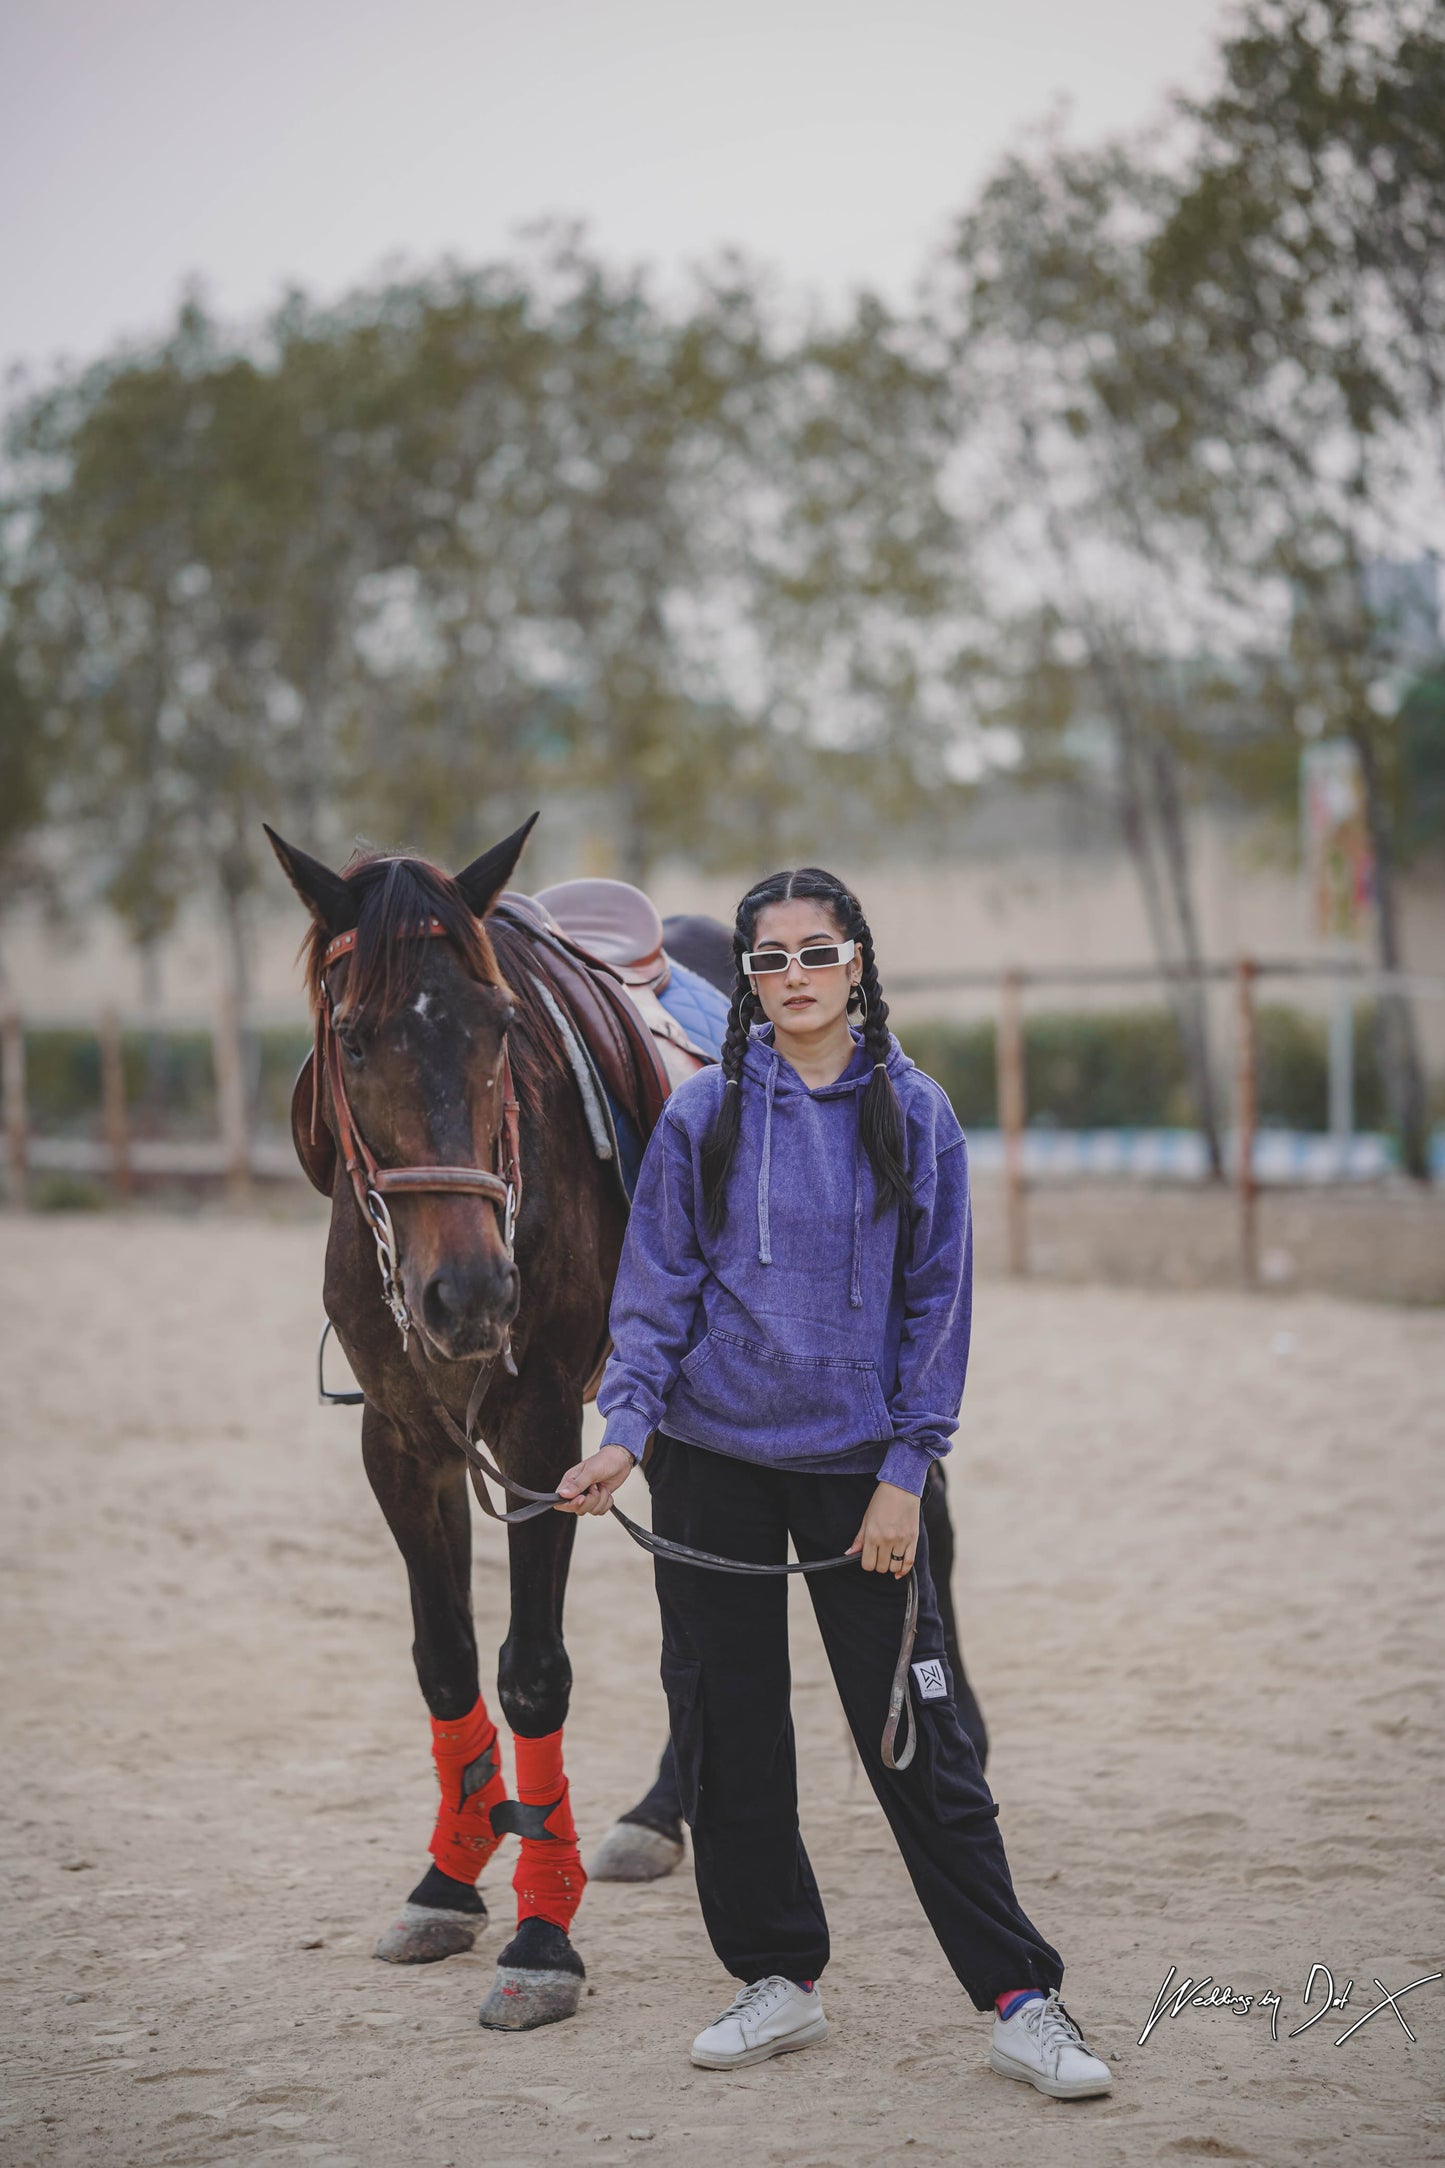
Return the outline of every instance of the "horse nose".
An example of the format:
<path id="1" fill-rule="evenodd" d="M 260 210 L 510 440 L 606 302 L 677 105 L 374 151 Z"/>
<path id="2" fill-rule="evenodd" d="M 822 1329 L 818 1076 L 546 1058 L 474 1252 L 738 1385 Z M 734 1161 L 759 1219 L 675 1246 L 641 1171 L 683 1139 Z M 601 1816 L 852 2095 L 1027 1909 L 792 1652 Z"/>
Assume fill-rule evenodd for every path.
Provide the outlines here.
<path id="1" fill-rule="evenodd" d="M 454 1264 L 433 1276 L 423 1289 L 422 1316 L 429 1334 L 441 1345 L 457 1353 L 486 1351 L 517 1311 L 521 1279 L 516 1265 L 503 1260 L 496 1266 L 467 1271 Z"/>

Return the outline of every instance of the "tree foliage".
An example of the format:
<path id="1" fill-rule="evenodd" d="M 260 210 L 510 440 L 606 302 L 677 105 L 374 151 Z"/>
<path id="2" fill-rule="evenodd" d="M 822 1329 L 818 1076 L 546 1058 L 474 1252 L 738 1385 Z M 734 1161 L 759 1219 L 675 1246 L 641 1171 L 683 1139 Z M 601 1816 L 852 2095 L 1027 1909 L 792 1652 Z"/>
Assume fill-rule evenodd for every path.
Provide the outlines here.
<path id="1" fill-rule="evenodd" d="M 931 264 L 923 306 L 801 312 L 755 267 L 727 258 L 674 294 L 602 260 L 575 228 L 551 227 L 512 260 L 365 288 L 324 309 L 296 294 L 249 336 L 225 336 L 194 301 L 153 350 L 118 352 L 29 396 L 9 417 L 0 566 L 0 849 L 13 891 L 47 862 L 35 839 L 49 822 L 142 944 L 155 944 L 188 894 L 214 896 L 242 982 L 262 812 L 338 852 L 357 831 L 460 859 L 487 829 L 553 798 L 587 805 L 633 880 L 671 853 L 711 869 L 941 840 L 973 773 L 1006 753 L 1019 777 L 1105 796 L 1132 857 L 1161 963 L 1200 960 L 1188 812 L 1206 793 L 1263 808 L 1292 829 L 1301 736 L 1347 735 L 1360 749 L 1378 872 L 1379 961 L 1399 968 L 1396 865 L 1445 846 L 1440 668 L 1402 568 L 1445 550 L 1445 33 L 1434 0 L 1245 0 L 1218 52 L 1212 88 L 1137 141 L 1079 149 L 1054 132 L 999 165 Z M 1408 1003 L 1379 1003 L 1380 1071 L 1409 1165 L 1423 1166 L 1423 1095 Z M 1206 1008 L 1176 976 L 1172 993 L 1199 1116 L 1219 1153 Z"/>
<path id="2" fill-rule="evenodd" d="M 1429 848 L 1430 700 L 1407 689 L 1432 658 L 1408 577 L 1445 544 L 1445 154 L 1445 35 L 1438 12 L 1407 0 L 1251 0 L 1221 49 L 1215 94 L 1176 109 L 1171 130 L 1147 142 L 1079 151 L 1057 140 L 1004 164 L 963 219 L 934 278 L 933 311 L 956 373 L 969 488 L 993 518 L 993 630 L 974 662 L 981 697 L 1020 734 L 1027 773 L 1103 775 L 1133 854 L 1161 962 L 1198 960 L 1184 805 L 1205 789 L 1261 802 L 1292 822 L 1300 739 L 1323 732 L 1353 740 L 1364 772 L 1376 871 L 1379 963 L 1401 968 L 1394 872 L 1402 851 Z M 1394 993 L 1377 1008 L 1382 1074 L 1408 1166 L 1425 1170 L 1424 1093 L 1408 1002 Z M 1210 1127 L 1203 1008 L 1179 998 L 1203 1122 Z"/>
<path id="3" fill-rule="evenodd" d="M 10 418 L 5 611 L 16 675 L 60 755 L 51 809 L 100 870 L 101 893 L 145 944 L 165 932 L 183 895 L 208 888 L 219 902 L 243 985 L 247 907 L 261 877 L 260 816 L 284 817 L 333 846 L 358 829 L 465 858 L 479 829 L 561 789 L 604 804 L 619 870 L 638 880 L 669 849 L 710 863 L 753 863 L 760 839 L 780 850 L 816 840 L 820 806 L 831 801 L 832 830 L 875 841 L 877 812 L 929 807 L 957 788 L 938 772 L 937 625 L 953 559 L 926 440 L 927 377 L 871 302 L 843 326 L 783 329 L 744 266 L 726 264 L 683 304 L 662 307 L 641 277 L 614 272 L 564 228 L 524 260 L 364 291 L 325 311 L 293 295 L 245 351 L 224 340 L 195 301 L 154 352 L 120 354 L 35 396 Z"/>

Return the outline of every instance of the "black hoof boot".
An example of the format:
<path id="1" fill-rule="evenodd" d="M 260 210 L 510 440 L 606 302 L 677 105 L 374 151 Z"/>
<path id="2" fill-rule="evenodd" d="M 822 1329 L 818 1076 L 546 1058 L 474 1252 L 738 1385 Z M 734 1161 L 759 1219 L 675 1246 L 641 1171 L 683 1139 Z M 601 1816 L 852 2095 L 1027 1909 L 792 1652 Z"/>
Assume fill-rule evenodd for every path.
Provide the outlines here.
<path id="1" fill-rule="evenodd" d="M 564 1931 L 547 1921 L 532 1916 L 521 1922 L 516 1935 L 499 1956 L 495 1983 L 480 2012 L 479 2022 L 484 2028 L 507 2031 L 529 2030 L 573 2016 L 579 2006 L 585 1974 L 584 1965 Z"/>
<path id="2" fill-rule="evenodd" d="M 375 1945 L 375 1956 L 384 1961 L 397 1964 L 435 1962 L 470 1950 L 488 1919 L 487 1909 L 476 1888 L 452 1879 L 433 1864 L 401 1908 L 397 1916 Z"/>

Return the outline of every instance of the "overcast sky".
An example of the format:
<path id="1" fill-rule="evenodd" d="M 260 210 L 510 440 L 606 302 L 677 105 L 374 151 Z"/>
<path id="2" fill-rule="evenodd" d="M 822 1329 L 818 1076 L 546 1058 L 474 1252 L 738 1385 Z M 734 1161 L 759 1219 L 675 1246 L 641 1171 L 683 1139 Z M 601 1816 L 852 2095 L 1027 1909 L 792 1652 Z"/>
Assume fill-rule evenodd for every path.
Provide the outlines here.
<path id="1" fill-rule="evenodd" d="M 187 277 L 198 275 L 225 316 L 264 310 L 291 281 L 326 299 L 395 258 L 422 265 L 449 253 L 473 262 L 507 249 L 519 224 L 546 212 L 582 216 L 607 252 L 669 268 L 733 242 L 812 289 L 833 294 L 862 281 L 905 295 L 926 248 L 997 157 L 1066 96 L 1083 139 L 1146 120 L 1169 86 L 1201 87 L 1223 11 L 1219 0 L 735 0 L 705 9 L 694 0 L 192 0 L 0 0 L 0 366 L 87 357 L 120 336 L 145 335 L 166 323 Z"/>

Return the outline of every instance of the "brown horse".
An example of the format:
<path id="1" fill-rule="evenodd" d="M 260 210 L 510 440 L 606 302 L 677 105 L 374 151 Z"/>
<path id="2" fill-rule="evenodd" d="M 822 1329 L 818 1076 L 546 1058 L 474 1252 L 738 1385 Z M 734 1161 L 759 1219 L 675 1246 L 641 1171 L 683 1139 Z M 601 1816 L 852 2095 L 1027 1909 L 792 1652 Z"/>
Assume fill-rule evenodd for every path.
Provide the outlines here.
<path id="1" fill-rule="evenodd" d="M 516 1753 L 515 1796 L 508 1797 L 498 1737 L 481 1689 L 470 1597 L 471 1528 L 466 1466 L 455 1432 L 475 1428 L 508 1478 L 544 1494 L 580 1456 L 584 1394 L 606 1351 L 609 1300 L 625 1226 L 625 1208 L 598 1164 L 562 1040 L 528 968 L 527 935 L 499 918 L 488 924 L 537 814 L 453 878 L 416 857 L 367 857 L 339 874 L 267 831 L 283 869 L 313 916 L 306 956 L 320 1055 L 298 1139 L 313 1179 L 333 1194 L 324 1283 L 324 1308 L 364 1393 L 364 1468 L 409 1570 L 417 1675 L 429 1711 L 442 1797 L 427 1870 L 377 1948 L 390 1961 L 429 1961 L 469 1947 L 488 1916 L 475 1882 L 504 1834 L 518 1835 L 516 1935 L 502 1952 L 481 2023 L 517 2031 L 574 2013 L 584 1969 L 568 1933 L 585 1885 L 560 1748 L 572 1680 L 561 1621 L 576 1519 L 547 1509 L 508 1527 L 511 1610 L 497 1687 Z"/>

